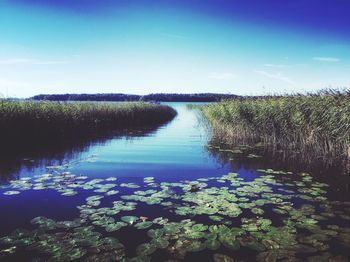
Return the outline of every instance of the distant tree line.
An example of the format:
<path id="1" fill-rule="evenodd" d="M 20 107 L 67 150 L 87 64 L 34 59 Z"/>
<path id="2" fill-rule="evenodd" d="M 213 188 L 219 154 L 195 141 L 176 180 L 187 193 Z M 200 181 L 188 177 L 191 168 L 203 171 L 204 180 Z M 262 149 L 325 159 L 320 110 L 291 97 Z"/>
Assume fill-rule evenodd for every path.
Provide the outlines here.
<path id="1" fill-rule="evenodd" d="M 57 101 L 136 101 L 140 100 L 140 96 L 136 95 L 120 94 L 42 94 L 34 96 L 30 99 L 34 100 L 38 100 Z"/>
<path id="2" fill-rule="evenodd" d="M 239 98 L 239 96 L 235 95 L 227 94 L 209 93 L 187 94 L 169 94 L 163 93 L 143 95 L 136 95 L 116 93 L 111 93 L 107 94 L 40 94 L 30 98 L 33 100 L 62 101 L 150 101 L 173 102 L 214 102 L 223 100 Z"/>

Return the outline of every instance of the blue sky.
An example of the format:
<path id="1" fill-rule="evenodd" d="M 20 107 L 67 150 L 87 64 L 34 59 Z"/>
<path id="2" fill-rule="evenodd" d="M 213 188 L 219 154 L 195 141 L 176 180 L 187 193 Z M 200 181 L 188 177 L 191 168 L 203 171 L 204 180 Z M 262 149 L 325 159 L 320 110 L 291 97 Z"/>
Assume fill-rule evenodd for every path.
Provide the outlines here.
<path id="1" fill-rule="evenodd" d="M 104 93 L 115 92 L 142 94 L 159 92 L 180 93 L 214 92 L 246 95 L 310 91 L 330 87 L 337 88 L 350 87 L 350 1 L 344 0 L 244 0 L 185 0 L 146 0 L 103 1 L 81 0 L 0 0 L 0 96 L 26 97 L 41 93 Z"/>

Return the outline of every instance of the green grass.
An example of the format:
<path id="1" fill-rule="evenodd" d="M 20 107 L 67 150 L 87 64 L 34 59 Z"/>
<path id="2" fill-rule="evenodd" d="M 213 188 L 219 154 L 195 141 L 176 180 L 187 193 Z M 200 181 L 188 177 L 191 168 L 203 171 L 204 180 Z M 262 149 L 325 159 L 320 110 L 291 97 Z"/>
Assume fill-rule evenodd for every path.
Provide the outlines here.
<path id="1" fill-rule="evenodd" d="M 32 102 L 24 101 L 19 102 L 2 100 L 0 103 L 0 139 L 18 139 L 45 138 L 52 139 L 56 137 L 77 136 L 83 136 L 92 133 L 146 126 L 159 125 L 170 120 L 176 115 L 176 111 L 170 107 L 140 102 L 120 103 L 80 103 L 76 102 L 72 103 L 52 102 Z"/>
<path id="2" fill-rule="evenodd" d="M 203 106 L 200 110 L 212 128 L 213 132 L 213 141 L 233 145 L 239 143 L 243 143 L 247 144 L 259 142 L 275 147 L 279 147 L 285 150 L 291 150 L 318 158 L 329 159 L 350 158 L 350 92 L 323 91 L 317 94 L 262 97 L 228 101 Z"/>

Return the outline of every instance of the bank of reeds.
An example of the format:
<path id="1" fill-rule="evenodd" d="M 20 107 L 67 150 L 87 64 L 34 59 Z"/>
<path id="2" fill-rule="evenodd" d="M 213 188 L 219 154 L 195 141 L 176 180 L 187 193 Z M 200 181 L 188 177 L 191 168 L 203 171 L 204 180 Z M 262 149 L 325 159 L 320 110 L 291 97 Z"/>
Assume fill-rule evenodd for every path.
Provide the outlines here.
<path id="1" fill-rule="evenodd" d="M 285 150 L 289 150 L 308 157 L 327 160 L 344 159 L 349 162 L 350 156 L 350 91 L 339 92 L 331 91 L 323 91 L 316 94 L 260 97 L 240 99 L 211 104 L 201 107 L 201 111 L 207 121 L 212 128 L 213 134 L 213 140 L 227 145 L 248 144 L 262 142 L 266 145 Z"/>
<path id="2" fill-rule="evenodd" d="M 170 107 L 166 106 L 140 102 L 126 103 L 80 103 L 76 102 L 72 103 L 52 102 L 8 101 L 3 100 L 0 103 L 0 139 L 4 140 L 13 139 L 32 139 L 36 138 L 43 139 L 54 139 L 58 137 L 66 137 L 83 136 L 99 132 L 103 132 L 146 126 L 159 125 L 170 120 L 176 115 L 176 111 Z"/>

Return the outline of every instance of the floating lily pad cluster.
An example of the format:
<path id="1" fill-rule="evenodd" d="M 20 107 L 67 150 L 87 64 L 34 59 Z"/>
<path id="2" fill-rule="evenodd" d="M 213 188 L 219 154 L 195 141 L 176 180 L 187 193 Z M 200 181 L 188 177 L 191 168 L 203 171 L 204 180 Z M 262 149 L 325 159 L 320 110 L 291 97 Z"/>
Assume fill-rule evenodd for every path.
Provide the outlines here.
<path id="1" fill-rule="evenodd" d="M 124 246 L 120 243 L 118 239 L 111 237 L 105 237 L 100 233 L 94 230 L 94 227 L 85 225 L 85 221 L 80 219 L 72 221 L 57 221 L 44 217 L 37 217 L 32 219 L 31 223 L 38 226 L 38 229 L 31 231 L 16 229 L 11 235 L 1 238 L 0 241 L 3 244 L 10 245 L 11 247 L 1 251 L 4 256 L 6 251 L 10 255 L 9 250 L 17 250 L 21 252 L 26 252 L 30 253 L 34 251 L 44 257 L 48 257 L 50 261 L 70 261 L 77 260 L 83 257 L 88 261 L 100 261 L 97 259 L 108 256 L 118 260 L 124 258 L 125 254 Z"/>
<path id="2" fill-rule="evenodd" d="M 95 179 L 87 181 L 88 177 L 86 176 L 77 176 L 68 172 L 57 172 L 61 169 L 57 167 L 51 167 L 48 169 L 54 172 L 30 177 L 24 177 L 17 180 L 12 180 L 7 187 L 11 189 L 2 193 L 5 195 L 15 195 L 19 194 L 24 191 L 29 190 L 41 190 L 52 189 L 57 191 L 63 196 L 73 196 L 79 193 L 77 191 L 78 189 L 85 190 L 92 190 L 96 193 L 104 193 L 107 195 L 114 195 L 120 192 L 114 188 L 118 185 L 110 182 L 117 179 L 113 177 L 105 179 Z"/>
<path id="3" fill-rule="evenodd" d="M 165 252 L 170 259 L 183 260 L 190 253 L 208 250 L 212 253 L 211 261 L 233 261 L 233 253 L 250 251 L 258 261 L 299 261 L 307 258 L 311 261 L 346 261 L 346 257 L 333 251 L 334 244 L 343 249 L 350 248 L 350 219 L 350 202 L 328 201 L 326 196 L 328 184 L 313 181 L 312 176 L 306 173 L 297 174 L 269 169 L 258 169 L 259 176 L 252 181 L 246 181 L 234 172 L 218 177 L 205 177 L 193 181 L 165 182 L 158 182 L 152 177 L 146 177 L 139 183 L 119 183 L 115 177 L 103 179 L 89 179 L 85 176 L 79 176 L 55 169 L 50 173 L 30 178 L 22 178 L 10 182 L 3 191 L 4 197 L 14 197 L 25 190 L 55 190 L 65 197 L 73 197 L 83 189 L 90 193 L 85 202 L 77 207 L 80 213 L 80 217 L 73 220 L 59 221 L 44 217 L 35 217 L 30 221 L 37 229 L 30 231 L 17 229 L 10 235 L 0 238 L 0 258 L 28 252 L 53 261 L 70 261 L 82 259 L 88 261 L 114 261 L 119 260 L 142 261 L 150 261 L 157 252 Z M 125 252 L 131 248 L 125 246 L 119 233 L 136 231 L 149 241 L 135 246 L 131 256 Z M 164 217 L 136 216 L 136 210 L 140 204 L 156 207 L 164 212 Z"/>

